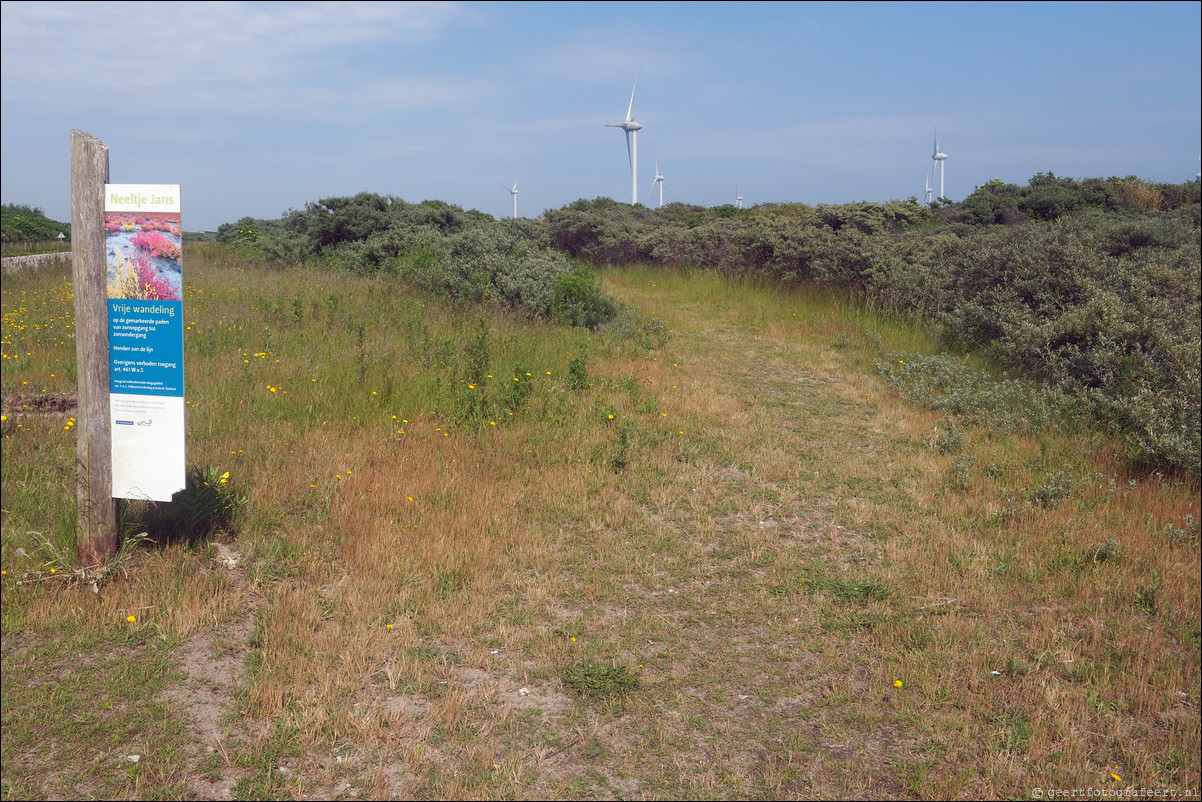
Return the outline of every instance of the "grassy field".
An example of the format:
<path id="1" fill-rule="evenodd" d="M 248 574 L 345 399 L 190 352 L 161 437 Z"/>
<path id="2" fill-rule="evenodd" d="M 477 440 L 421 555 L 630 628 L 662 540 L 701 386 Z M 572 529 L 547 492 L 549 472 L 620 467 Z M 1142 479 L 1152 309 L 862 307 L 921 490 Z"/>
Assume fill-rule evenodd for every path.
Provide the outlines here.
<path id="1" fill-rule="evenodd" d="M 2 798 L 1026 798 L 1068 789 L 1154 789 L 1198 796 L 1201 763 L 1199 489 L 1167 476 L 1133 474 L 1103 439 L 1006 423 L 973 425 L 913 404 L 884 384 L 876 364 L 923 372 L 935 345 L 915 330 L 821 292 L 770 290 L 705 274 L 628 270 L 605 273 L 605 288 L 635 310 L 595 334 L 491 315 L 421 297 L 392 281 L 301 269 L 270 271 L 199 244 L 187 255 L 185 305 L 189 462 L 220 475 L 243 501 L 229 529 L 197 543 L 179 539 L 135 550 L 110 579 L 92 588 L 53 556 L 71 547 L 74 518 L 74 348 L 69 270 L 24 271 L 3 276 Z"/>

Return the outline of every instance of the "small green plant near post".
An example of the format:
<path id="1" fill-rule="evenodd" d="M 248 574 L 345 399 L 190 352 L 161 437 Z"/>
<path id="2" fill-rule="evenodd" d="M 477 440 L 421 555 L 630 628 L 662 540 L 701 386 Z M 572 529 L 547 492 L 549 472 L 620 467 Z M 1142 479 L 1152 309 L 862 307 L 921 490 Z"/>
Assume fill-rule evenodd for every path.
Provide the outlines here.
<path id="1" fill-rule="evenodd" d="M 182 541 L 190 545 L 198 544 L 216 531 L 230 528 L 236 512 L 246 501 L 235 492 L 229 481 L 229 472 L 210 467 L 195 467 L 187 477 L 185 488 L 174 495 L 171 503 L 159 504 L 131 500 L 122 512 L 128 526 L 145 529 L 150 539 L 158 542 Z"/>

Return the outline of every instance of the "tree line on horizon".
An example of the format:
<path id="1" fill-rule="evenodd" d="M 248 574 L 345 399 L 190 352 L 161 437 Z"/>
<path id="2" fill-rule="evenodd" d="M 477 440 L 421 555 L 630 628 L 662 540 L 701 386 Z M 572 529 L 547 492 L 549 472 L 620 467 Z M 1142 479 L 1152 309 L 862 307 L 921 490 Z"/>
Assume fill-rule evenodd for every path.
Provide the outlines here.
<path id="1" fill-rule="evenodd" d="M 7 244 L 44 242 L 58 239 L 60 233 L 66 238 L 70 239 L 71 229 L 70 223 L 63 223 L 48 218 L 40 207 L 34 207 L 22 204 L 4 203 L 0 208 L 0 241 Z"/>

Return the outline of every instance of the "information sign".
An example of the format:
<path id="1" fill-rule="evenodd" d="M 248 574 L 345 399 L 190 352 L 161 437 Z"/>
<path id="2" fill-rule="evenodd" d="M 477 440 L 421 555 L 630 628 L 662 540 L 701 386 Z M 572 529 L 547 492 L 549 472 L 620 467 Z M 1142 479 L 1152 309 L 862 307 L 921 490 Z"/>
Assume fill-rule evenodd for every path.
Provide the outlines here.
<path id="1" fill-rule="evenodd" d="M 168 501 L 185 486 L 185 419 L 183 354 L 182 265 L 182 233 L 180 225 L 180 189 L 178 185 L 109 185 L 105 186 L 105 238 L 107 278 L 113 497 Z"/>

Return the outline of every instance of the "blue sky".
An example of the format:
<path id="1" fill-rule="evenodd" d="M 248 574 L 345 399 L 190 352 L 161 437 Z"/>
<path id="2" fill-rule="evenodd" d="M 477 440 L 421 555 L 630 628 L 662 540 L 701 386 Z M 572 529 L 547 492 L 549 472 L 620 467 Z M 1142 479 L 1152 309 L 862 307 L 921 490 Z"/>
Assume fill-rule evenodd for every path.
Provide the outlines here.
<path id="1" fill-rule="evenodd" d="M 40 206 L 54 219 L 69 220 L 69 131 L 81 128 L 109 144 L 112 182 L 181 184 L 185 230 L 211 230 L 245 216 L 272 218 L 324 197 L 372 191 L 414 202 L 434 198 L 501 217 L 512 213 L 511 195 L 501 186 L 519 180 L 518 215 L 532 217 L 582 198 L 631 199 L 630 169 L 623 131 L 604 126 L 624 119 L 636 73 L 640 200 L 651 205 L 656 160 L 666 178 L 664 199 L 710 206 L 734 202 L 737 187 L 746 203 L 883 201 L 922 195 L 936 128 L 946 154 L 946 196 L 957 201 L 991 178 L 1022 184 L 1039 171 L 1077 178 L 1133 175 L 1163 183 L 1191 180 L 1202 166 L 1202 4 L 1197 2 L 1001 3 L 138 3 L 4 2 L 0 27 L 0 192 L 4 202 Z"/>

